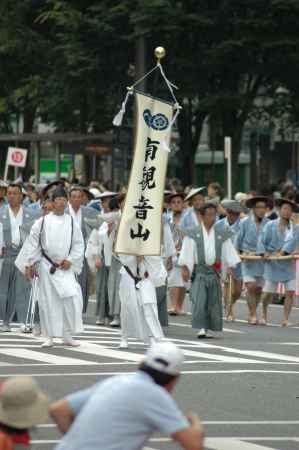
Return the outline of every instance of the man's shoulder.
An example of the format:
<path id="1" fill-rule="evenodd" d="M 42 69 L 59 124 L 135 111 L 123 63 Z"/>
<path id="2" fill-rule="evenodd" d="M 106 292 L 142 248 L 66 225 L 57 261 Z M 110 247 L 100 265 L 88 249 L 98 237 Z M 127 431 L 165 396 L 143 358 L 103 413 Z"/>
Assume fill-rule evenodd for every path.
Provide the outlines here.
<path id="1" fill-rule="evenodd" d="M 23 211 L 26 218 L 35 219 L 36 219 L 40 218 L 42 214 L 42 210 L 40 209 L 31 209 L 33 208 L 25 207 L 23 205 Z"/>
<path id="2" fill-rule="evenodd" d="M 0 220 L 2 219 L 6 219 L 8 216 L 9 212 L 8 205 L 2 205 L 0 208 Z"/>
<path id="3" fill-rule="evenodd" d="M 216 223 L 214 227 L 215 227 L 215 232 L 224 240 L 226 240 L 232 237 L 234 234 L 228 226 L 224 224 L 217 222 Z"/>
<path id="4" fill-rule="evenodd" d="M 96 217 L 98 215 L 98 211 L 94 208 L 90 206 L 82 206 L 81 208 L 84 215 L 84 216 L 92 218 Z"/>
<path id="5" fill-rule="evenodd" d="M 195 239 L 201 236 L 202 234 L 202 227 L 198 225 L 198 226 L 189 227 L 182 230 L 184 236 L 189 237 L 193 239 Z"/>

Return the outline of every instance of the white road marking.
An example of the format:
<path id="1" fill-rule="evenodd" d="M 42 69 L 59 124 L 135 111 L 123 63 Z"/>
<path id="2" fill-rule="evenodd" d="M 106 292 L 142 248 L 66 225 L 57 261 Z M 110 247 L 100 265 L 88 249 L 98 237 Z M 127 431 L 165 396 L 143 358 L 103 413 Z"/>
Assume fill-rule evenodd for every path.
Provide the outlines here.
<path id="1" fill-rule="evenodd" d="M 268 343 L 266 344 L 282 345 L 295 346 L 299 346 L 299 342 L 270 342 L 272 343 Z"/>
<path id="2" fill-rule="evenodd" d="M 241 441 L 236 439 L 224 438 L 206 438 L 205 441 L 205 447 L 211 448 L 213 450 L 271 450 L 271 448 L 270 447 Z"/>
<path id="3" fill-rule="evenodd" d="M 245 441 L 249 440 L 258 442 L 259 441 L 273 441 L 277 442 L 282 441 L 299 442 L 299 436 L 295 437 L 290 437 L 286 436 L 280 437 L 271 437 L 267 436 L 267 437 L 262 436 L 256 437 L 257 436 L 251 437 L 253 436 L 245 437 L 241 437 L 235 436 L 237 437 L 227 437 L 207 438 L 205 441 L 205 445 L 207 440 L 208 439 L 212 439 L 217 442 L 219 441 L 224 442 L 226 439 L 231 440 L 231 439 L 241 441 Z M 168 442 L 172 441 L 172 439 L 167 437 L 163 438 L 152 438 L 148 440 L 151 442 Z"/>
<path id="4" fill-rule="evenodd" d="M 203 420 L 200 422 L 204 425 L 295 425 L 299 424 L 299 421 L 292 420 L 286 421 L 275 420 L 273 421 L 219 421 L 207 421 Z M 56 424 L 52 423 L 47 423 L 49 424 L 43 424 L 37 425 L 37 428 L 51 428 L 56 427 Z"/>
<path id="5" fill-rule="evenodd" d="M 203 424 L 208 425 L 295 425 L 299 424 L 299 421 L 293 420 L 284 421 L 278 420 L 268 421 L 270 420 L 262 420 L 258 421 L 202 421 Z"/>
<path id="6" fill-rule="evenodd" d="M 294 362 L 299 363 L 299 357 L 297 357 L 268 352 L 263 351 L 259 351 L 243 350 L 226 347 L 218 347 L 221 349 L 225 351 L 225 352 L 234 353 L 238 353 L 238 354 L 250 356 L 277 360 L 283 361 Z"/>
<path id="7" fill-rule="evenodd" d="M 37 352 L 32 350 L 30 350 L 23 348 L 15 349 L 17 348 L 6 348 L 8 349 L 0 348 L 0 354 L 7 355 L 13 357 L 21 358 L 39 361 L 56 365 L 96 365 L 97 363 L 90 361 L 86 361 L 84 360 L 60 356 L 48 353 Z"/>
<path id="8" fill-rule="evenodd" d="M 198 374 L 202 375 L 221 374 L 260 374 L 277 374 L 279 375 L 283 374 L 288 375 L 298 375 L 299 371 L 267 370 L 255 370 L 241 369 L 239 370 L 186 370 L 181 372 L 182 375 L 191 375 Z M 60 373 L 43 373 L 15 374 L 17 373 L 0 374 L 0 378 L 7 378 L 13 376 L 21 376 L 46 377 L 59 377 L 88 376 L 93 377 L 117 375 L 126 375 L 136 373 L 133 371 L 129 372 L 79 372 L 75 372 L 70 373 L 66 372 Z"/>
<path id="9" fill-rule="evenodd" d="M 244 334 L 244 332 L 242 331 L 229 328 L 223 328 L 223 331 L 233 333 L 240 334 Z M 191 329 L 191 325 L 189 324 L 183 324 L 175 322 L 170 322 L 169 324 L 174 326 L 181 327 L 186 327 Z"/>
<path id="10" fill-rule="evenodd" d="M 205 438 L 205 447 L 208 447 L 214 450 L 273 450 L 273 448 L 259 445 L 243 441 L 262 441 L 285 442 L 299 442 L 299 437 L 240 437 L 219 437 L 215 438 Z M 61 442 L 57 439 L 52 440 L 31 440 L 32 445 L 36 445 L 55 444 Z M 173 440 L 170 438 L 153 438 L 148 441 L 151 442 L 170 442 Z M 155 450 L 146 447 L 142 450 Z M 234 446 L 236 442 L 239 446 Z"/>
<path id="11" fill-rule="evenodd" d="M 100 345 L 97 345 L 84 342 L 80 347 L 76 348 L 69 348 L 70 351 L 75 352 L 100 356 L 111 358 L 116 358 L 122 360 L 132 361 L 139 362 L 144 358 L 144 355 L 130 352 L 122 350 L 117 350 L 109 348 L 104 347 Z"/>
<path id="12" fill-rule="evenodd" d="M 221 355 L 212 354 L 201 352 L 191 350 L 187 350 L 183 349 L 182 348 L 184 355 L 189 356 L 200 357 L 204 358 L 223 362 L 236 363 L 258 363 L 261 361 L 257 360 L 249 359 L 232 357 L 228 357 Z"/>
<path id="13" fill-rule="evenodd" d="M 250 328 L 254 328 L 254 326 L 250 325 L 249 325 L 247 320 L 240 319 L 236 319 L 235 322 L 242 323 L 246 323 Z M 280 324 L 268 323 L 267 322 L 267 326 L 270 327 L 277 327 L 282 328 Z M 297 323 L 293 325 L 291 325 L 287 328 L 290 329 L 299 329 L 299 327 L 294 325 L 297 325 Z M 262 328 L 268 328 L 263 326 Z"/>

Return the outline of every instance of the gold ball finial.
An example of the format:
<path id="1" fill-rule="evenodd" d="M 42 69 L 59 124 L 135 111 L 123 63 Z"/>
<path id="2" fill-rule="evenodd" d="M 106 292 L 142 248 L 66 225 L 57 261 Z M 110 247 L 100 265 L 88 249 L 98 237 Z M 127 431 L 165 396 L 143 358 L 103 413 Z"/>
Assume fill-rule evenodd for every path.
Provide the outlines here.
<path id="1" fill-rule="evenodd" d="M 164 47 L 160 46 L 155 48 L 155 52 L 154 52 L 156 57 L 158 61 L 159 63 L 160 61 L 160 60 L 164 58 L 166 54 L 166 51 Z"/>

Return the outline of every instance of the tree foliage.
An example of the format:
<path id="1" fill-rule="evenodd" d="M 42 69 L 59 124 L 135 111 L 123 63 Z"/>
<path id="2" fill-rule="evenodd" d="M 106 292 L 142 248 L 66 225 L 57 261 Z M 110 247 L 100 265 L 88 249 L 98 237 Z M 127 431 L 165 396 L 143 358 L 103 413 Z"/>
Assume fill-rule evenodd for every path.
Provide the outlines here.
<path id="1" fill-rule="evenodd" d="M 160 44 L 167 48 L 166 68 L 170 76 L 180 87 L 178 95 L 184 109 L 178 121 L 180 156 L 184 166 L 182 174 L 186 183 L 192 182 L 195 156 L 204 120 L 209 118 L 211 125 L 213 147 L 219 149 L 223 144 L 223 136 L 230 135 L 233 139 L 233 159 L 236 166 L 241 145 L 242 130 L 254 106 L 254 99 L 262 87 L 272 96 L 278 86 L 282 84 L 289 88 L 295 117 L 299 110 L 299 51 L 299 4 L 297 0 L 103 0 L 42 1 L 38 0 L 6 0 L 2 6 L 0 21 L 0 125 L 2 130 L 9 130 L 11 114 L 25 114 L 28 130 L 36 117 L 40 116 L 59 130 L 70 131 L 105 131 L 111 129 L 111 120 L 127 85 L 132 83 L 130 67 L 135 63 L 136 43 L 141 37 L 146 44 L 148 69 L 153 63 L 153 49 Z M 158 95 L 167 96 L 166 91 L 160 90 Z"/>

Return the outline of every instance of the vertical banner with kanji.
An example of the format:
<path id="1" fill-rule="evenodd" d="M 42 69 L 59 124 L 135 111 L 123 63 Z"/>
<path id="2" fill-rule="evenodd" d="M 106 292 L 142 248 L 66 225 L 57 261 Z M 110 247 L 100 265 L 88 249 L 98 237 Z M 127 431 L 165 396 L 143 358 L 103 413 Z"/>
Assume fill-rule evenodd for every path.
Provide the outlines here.
<path id="1" fill-rule="evenodd" d="M 137 122 L 135 134 L 135 142 L 134 155 L 124 209 L 118 231 L 115 249 L 115 253 L 135 255 L 160 255 L 161 249 L 161 222 L 164 188 L 168 156 L 168 148 L 170 136 L 170 125 L 173 113 L 173 105 L 139 93 L 135 93 Z"/>

